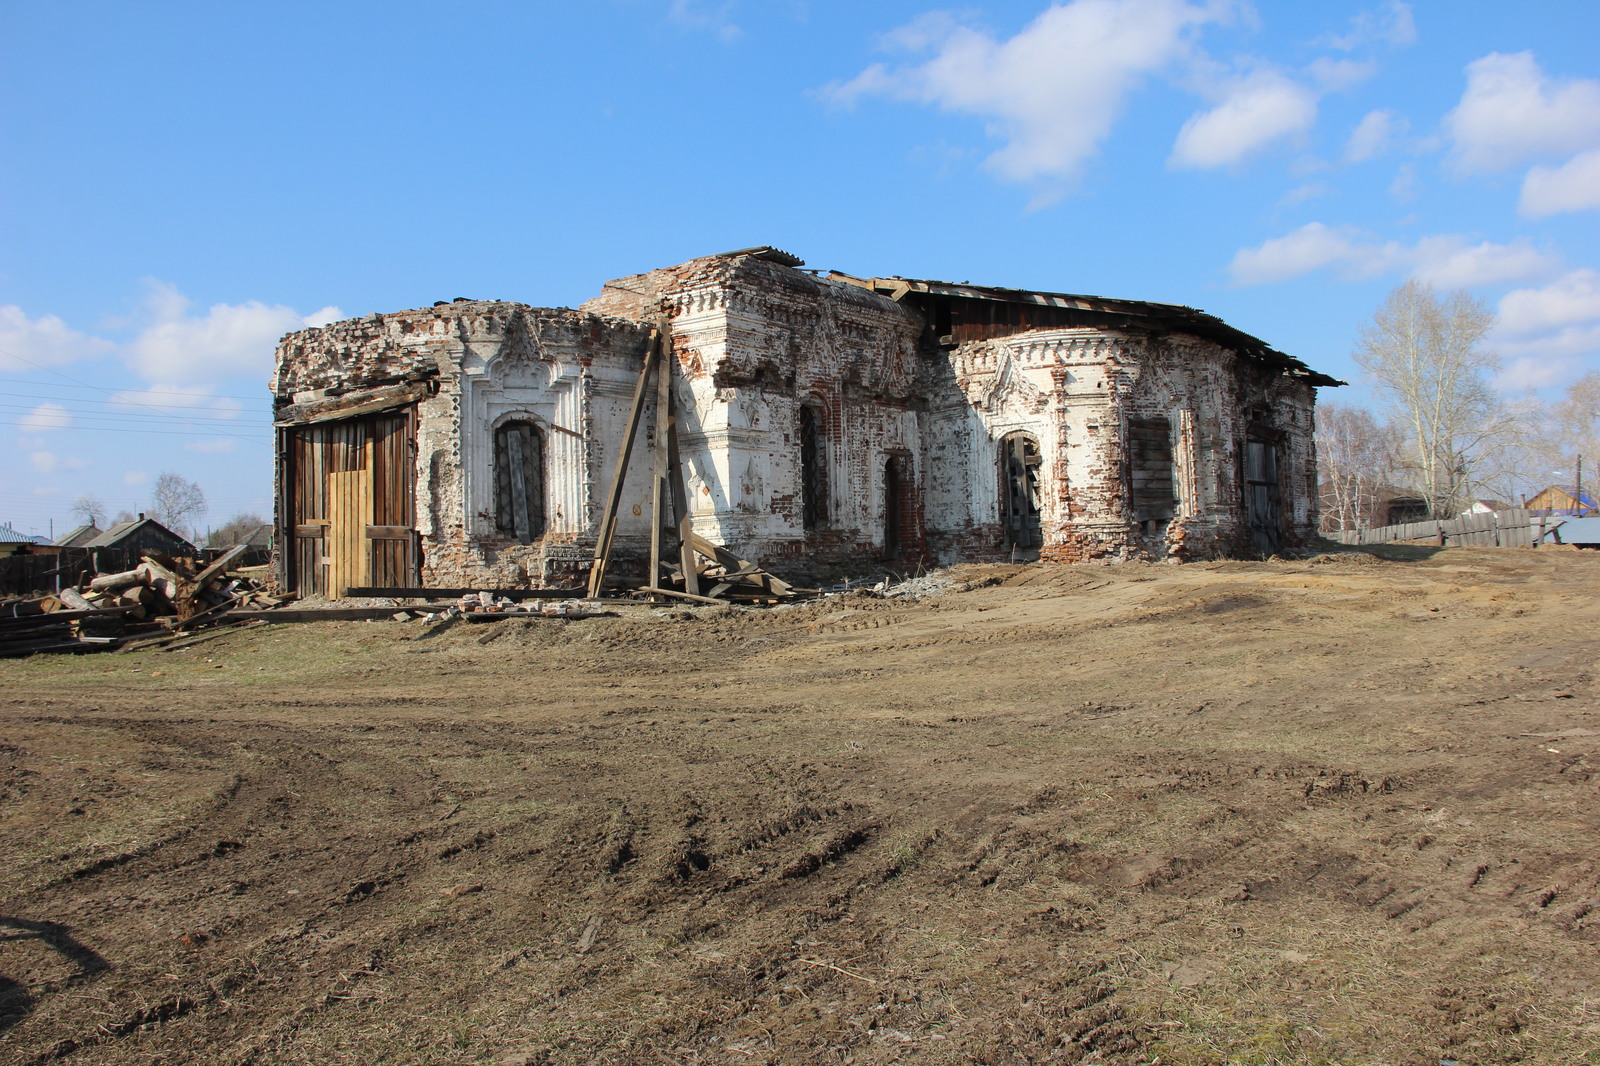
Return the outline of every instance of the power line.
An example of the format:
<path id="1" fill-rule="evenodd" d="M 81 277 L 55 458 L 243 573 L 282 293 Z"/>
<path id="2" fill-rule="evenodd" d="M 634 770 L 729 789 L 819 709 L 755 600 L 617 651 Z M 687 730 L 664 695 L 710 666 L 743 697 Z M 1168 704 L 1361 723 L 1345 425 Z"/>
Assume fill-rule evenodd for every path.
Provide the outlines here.
<path id="1" fill-rule="evenodd" d="M 11 379 L 14 384 L 29 385 L 59 389 L 85 389 L 106 392 L 136 391 L 143 395 L 165 395 L 255 401 L 263 400 L 263 394 L 247 396 L 233 394 L 199 394 L 189 391 L 148 389 L 135 390 L 117 389 L 107 386 L 84 384 L 70 384 L 22 379 Z M 267 392 L 266 397 L 272 395 Z"/>
<path id="2" fill-rule="evenodd" d="M 61 408 L 64 413 L 75 418 L 86 418 L 104 421 L 121 421 L 133 424 L 146 424 L 151 422 L 170 423 L 181 421 L 194 422 L 210 422 L 236 426 L 252 424 L 264 426 L 270 424 L 264 420 L 260 421 L 193 414 L 181 414 L 147 415 L 134 412 L 125 413 Z M 0 403 L 0 410 L 16 411 L 31 415 L 37 413 L 37 407 L 26 404 L 10 404 Z M 47 430 L 71 428 L 67 426 L 41 425 L 36 427 L 42 431 Z"/>
<path id="3" fill-rule="evenodd" d="M 176 403 L 136 403 L 120 398 L 105 399 L 73 396 L 54 396 L 25 392 L 10 392 L 3 394 L 6 399 L 31 402 L 36 404 L 50 404 L 70 410 L 79 407 L 119 410 L 135 406 L 147 408 L 160 412 L 172 411 L 177 412 L 232 412 L 231 417 L 266 418 L 271 416 L 262 410 L 199 402 L 213 397 L 195 397 L 196 402 L 184 404 Z"/>
<path id="4" fill-rule="evenodd" d="M 265 445 L 270 444 L 270 440 L 265 439 L 265 435 L 257 436 L 207 429 L 190 432 L 175 430 L 144 429 L 113 426 L 86 425 L 70 427 L 80 432 L 122 433 L 150 435 L 173 435 L 191 437 L 213 437 L 220 436 L 231 437 Z M 31 432 L 39 432 L 33 427 L 25 426 L 22 422 L 0 420 L 0 425 L 16 427 Z"/>
<path id="5" fill-rule="evenodd" d="M 110 392 L 118 391 L 105 386 L 98 386 L 82 381 L 64 373 L 19 355 L 8 349 L 0 349 L 0 353 L 5 354 L 44 371 L 53 374 L 81 387 Z M 157 408 L 131 400 L 123 400 L 131 406 L 139 406 L 160 412 Z"/>

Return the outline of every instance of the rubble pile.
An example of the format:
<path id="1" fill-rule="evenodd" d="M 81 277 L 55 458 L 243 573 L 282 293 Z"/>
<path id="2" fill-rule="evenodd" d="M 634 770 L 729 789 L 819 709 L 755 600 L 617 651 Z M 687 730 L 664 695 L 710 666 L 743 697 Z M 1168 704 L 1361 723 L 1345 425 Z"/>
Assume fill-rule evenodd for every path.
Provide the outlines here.
<path id="1" fill-rule="evenodd" d="M 238 608 L 277 608 L 285 599 L 267 594 L 260 568 L 230 568 L 247 550 L 241 545 L 203 566 L 198 561 L 150 552 L 133 570 L 98 575 L 79 587 L 65 587 L 53 595 L 0 602 L 0 658 L 46 653 L 112 650 L 134 643 L 140 646 L 161 643 L 194 629 L 231 622 L 227 613 Z"/>

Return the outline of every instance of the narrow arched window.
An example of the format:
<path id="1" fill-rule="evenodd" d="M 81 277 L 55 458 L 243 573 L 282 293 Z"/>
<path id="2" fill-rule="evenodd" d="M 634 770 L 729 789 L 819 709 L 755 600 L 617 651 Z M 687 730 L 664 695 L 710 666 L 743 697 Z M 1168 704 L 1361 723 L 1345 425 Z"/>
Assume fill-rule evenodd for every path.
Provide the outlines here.
<path id="1" fill-rule="evenodd" d="M 820 408 L 806 403 L 799 408 L 799 425 L 803 529 L 809 532 L 824 527 L 828 520 L 828 503 L 829 491 L 824 417 Z"/>
<path id="2" fill-rule="evenodd" d="M 546 526 L 544 479 L 544 438 L 535 424 L 525 421 L 513 421 L 500 426 L 495 435 L 496 529 L 526 545 L 543 534 Z"/>

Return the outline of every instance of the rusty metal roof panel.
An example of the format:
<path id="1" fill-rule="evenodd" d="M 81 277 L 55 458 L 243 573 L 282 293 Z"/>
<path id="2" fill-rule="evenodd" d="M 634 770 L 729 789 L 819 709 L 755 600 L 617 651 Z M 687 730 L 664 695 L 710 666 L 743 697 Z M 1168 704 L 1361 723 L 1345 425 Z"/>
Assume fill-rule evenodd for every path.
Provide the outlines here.
<path id="1" fill-rule="evenodd" d="M 837 280 L 848 280 L 890 294 L 896 299 L 913 292 L 938 296 L 1040 305 L 1144 320 L 1146 326 L 1192 333 L 1219 342 L 1250 358 L 1267 363 L 1317 386 L 1339 386 L 1347 383 L 1311 369 L 1299 359 L 1272 348 L 1260 339 L 1230 326 L 1218 317 L 1189 306 L 1084 295 L 1033 291 L 925 279 L 889 278 L 856 279 L 840 274 Z"/>

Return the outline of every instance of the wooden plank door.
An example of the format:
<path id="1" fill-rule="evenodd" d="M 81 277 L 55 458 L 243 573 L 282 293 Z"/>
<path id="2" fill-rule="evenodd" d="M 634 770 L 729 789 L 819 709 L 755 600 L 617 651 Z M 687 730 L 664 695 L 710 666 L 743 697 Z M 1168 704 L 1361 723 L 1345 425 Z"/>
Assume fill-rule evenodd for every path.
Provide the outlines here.
<path id="1" fill-rule="evenodd" d="M 297 595 L 303 598 L 322 594 L 327 588 L 327 555 L 325 542 L 328 526 L 326 479 L 327 467 L 326 453 L 327 425 L 305 426 L 292 431 L 290 453 L 292 465 L 292 516 L 294 584 Z"/>
<path id="2" fill-rule="evenodd" d="M 1283 540 L 1283 526 L 1281 513 L 1277 449 L 1275 443 L 1251 436 L 1246 442 L 1245 473 L 1246 507 L 1253 551 L 1264 558 L 1279 553 Z"/>
<path id="3" fill-rule="evenodd" d="M 413 411 L 375 417 L 370 428 L 372 513 L 365 531 L 368 547 L 370 583 L 377 586 L 410 587 L 419 583 L 415 528 Z"/>
<path id="4" fill-rule="evenodd" d="M 415 546 L 412 413 L 406 412 L 299 427 L 292 434 L 295 586 L 299 595 L 341 598 L 348 587 L 373 585 L 407 586 L 416 584 L 417 554 Z"/>

